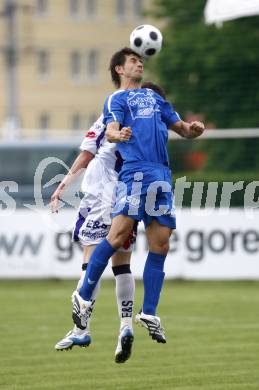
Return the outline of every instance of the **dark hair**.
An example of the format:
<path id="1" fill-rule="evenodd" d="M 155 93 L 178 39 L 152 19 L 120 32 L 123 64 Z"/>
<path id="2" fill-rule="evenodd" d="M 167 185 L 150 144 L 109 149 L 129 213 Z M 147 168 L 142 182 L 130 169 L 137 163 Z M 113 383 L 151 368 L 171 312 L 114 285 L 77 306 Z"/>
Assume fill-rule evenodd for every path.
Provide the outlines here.
<path id="1" fill-rule="evenodd" d="M 162 87 L 161 87 L 158 85 L 149 81 L 142 83 L 141 88 L 146 88 L 151 89 L 157 93 L 165 99 L 166 99 L 166 94 Z"/>
<path id="2" fill-rule="evenodd" d="M 136 56 L 141 59 L 141 56 L 131 49 L 132 48 L 125 47 L 124 48 L 116 52 L 112 57 L 110 63 L 109 69 L 111 73 L 111 76 L 112 80 L 116 87 L 120 87 L 121 83 L 120 77 L 116 70 L 115 69 L 116 66 L 120 66 L 125 64 L 126 60 L 126 56 L 132 55 Z"/>

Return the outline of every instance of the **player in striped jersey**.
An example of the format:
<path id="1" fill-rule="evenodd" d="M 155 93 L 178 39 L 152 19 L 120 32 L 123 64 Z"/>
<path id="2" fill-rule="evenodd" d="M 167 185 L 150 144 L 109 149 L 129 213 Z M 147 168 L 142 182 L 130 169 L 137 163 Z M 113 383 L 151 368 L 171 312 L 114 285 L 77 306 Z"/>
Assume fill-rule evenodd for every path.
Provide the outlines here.
<path id="1" fill-rule="evenodd" d="M 105 127 L 103 124 L 103 114 L 98 119 L 88 131 L 80 147 L 81 152 L 75 161 L 70 170 L 51 197 L 51 206 L 52 212 L 57 212 L 59 201 L 65 188 L 69 185 L 75 175 L 82 169 L 87 167 L 81 186 L 84 193 L 84 197 L 81 201 L 78 216 L 73 233 L 73 237 L 74 241 L 80 241 L 84 249 L 84 258 L 81 276 L 77 286 L 78 291 L 81 287 L 90 255 L 97 244 L 103 240 L 107 235 L 111 224 L 110 213 L 113 188 L 116 184 L 118 179 L 118 173 L 121 169 L 122 161 L 121 157 L 116 148 L 116 144 L 108 142 L 105 136 Z M 132 327 L 132 319 L 135 283 L 130 268 L 130 261 L 132 246 L 135 240 L 136 230 L 136 225 L 118 252 L 112 259 L 112 268 L 116 281 L 116 292 L 119 316 L 120 318 L 120 329 L 124 329 L 125 336 L 123 340 L 119 339 L 115 358 L 118 363 L 124 362 L 129 356 L 133 337 L 131 333 L 128 336 L 128 329 Z M 90 330 L 89 325 L 91 315 L 100 284 L 99 282 L 93 292 L 91 299 L 91 307 L 89 311 L 89 317 L 83 324 L 75 325 L 73 329 L 62 339 L 55 346 L 55 350 L 66 350 L 71 348 L 76 345 L 81 346 L 88 346 L 91 342 Z M 71 301 L 74 303 L 74 294 Z M 122 347 L 122 340 L 124 344 Z"/>

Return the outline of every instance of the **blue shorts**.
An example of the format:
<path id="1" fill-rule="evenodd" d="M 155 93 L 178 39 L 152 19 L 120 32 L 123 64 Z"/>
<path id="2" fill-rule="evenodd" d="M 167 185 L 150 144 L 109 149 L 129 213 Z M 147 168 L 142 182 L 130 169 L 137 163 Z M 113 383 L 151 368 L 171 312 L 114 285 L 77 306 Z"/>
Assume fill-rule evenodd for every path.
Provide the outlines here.
<path id="1" fill-rule="evenodd" d="M 170 169 L 165 165 L 149 162 L 141 162 L 139 163 L 128 163 L 124 165 L 119 175 L 119 181 L 117 186 L 115 203 L 113 208 L 112 217 L 123 214 L 130 217 L 135 220 L 140 221 L 142 220 L 147 227 L 154 219 L 160 224 L 168 227 L 172 229 L 176 229 L 176 221 L 173 196 L 171 173 Z"/>

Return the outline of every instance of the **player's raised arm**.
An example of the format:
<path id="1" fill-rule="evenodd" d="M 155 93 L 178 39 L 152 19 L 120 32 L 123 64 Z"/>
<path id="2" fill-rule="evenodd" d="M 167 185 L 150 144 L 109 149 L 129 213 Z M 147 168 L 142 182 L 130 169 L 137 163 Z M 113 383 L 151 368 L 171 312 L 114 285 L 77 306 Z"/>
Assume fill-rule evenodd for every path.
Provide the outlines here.
<path id="1" fill-rule="evenodd" d="M 130 127 L 123 127 L 120 131 L 120 126 L 119 122 L 111 122 L 107 125 L 106 136 L 108 141 L 117 143 L 118 142 L 125 142 L 129 140 L 132 132 Z"/>
<path id="2" fill-rule="evenodd" d="M 170 125 L 170 129 L 174 131 L 184 138 L 196 138 L 200 136 L 204 131 L 205 130 L 205 126 L 202 122 L 196 121 L 190 123 L 180 120 L 175 123 Z"/>

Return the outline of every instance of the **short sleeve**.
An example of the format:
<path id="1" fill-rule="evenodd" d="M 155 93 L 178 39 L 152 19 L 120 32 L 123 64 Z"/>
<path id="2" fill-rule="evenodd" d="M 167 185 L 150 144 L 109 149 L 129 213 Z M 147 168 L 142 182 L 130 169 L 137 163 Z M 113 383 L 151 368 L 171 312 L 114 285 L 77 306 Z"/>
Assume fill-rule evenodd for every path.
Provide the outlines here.
<path id="1" fill-rule="evenodd" d="M 124 119 L 124 102 L 125 98 L 123 92 L 124 91 L 116 91 L 116 92 L 109 96 L 106 100 L 104 105 L 103 116 L 104 116 L 103 121 L 104 125 L 106 126 L 111 122 L 119 122 L 122 126 Z"/>
<path id="2" fill-rule="evenodd" d="M 162 121 L 166 124 L 169 129 L 170 125 L 174 124 L 179 121 L 181 120 L 181 119 L 178 113 L 175 111 L 174 110 L 173 106 L 168 102 L 164 100 L 162 100 L 161 103 L 161 113 Z"/>
<path id="3" fill-rule="evenodd" d="M 97 120 L 90 128 L 86 133 L 85 137 L 82 142 L 80 146 L 80 150 L 83 151 L 88 151 L 94 155 L 96 154 L 99 147 L 102 139 L 103 139 L 105 132 L 105 127 L 103 123 L 103 115 L 101 115 Z"/>

